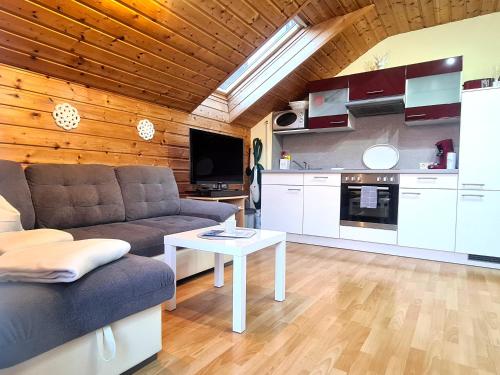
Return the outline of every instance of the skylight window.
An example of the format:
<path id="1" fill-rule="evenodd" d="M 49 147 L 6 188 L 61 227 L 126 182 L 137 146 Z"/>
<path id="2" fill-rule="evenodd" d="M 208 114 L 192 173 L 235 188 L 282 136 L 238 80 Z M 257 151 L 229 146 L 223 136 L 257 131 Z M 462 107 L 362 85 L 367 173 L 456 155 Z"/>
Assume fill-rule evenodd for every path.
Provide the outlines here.
<path id="1" fill-rule="evenodd" d="M 294 35 L 303 27 L 301 24 L 294 19 L 292 19 L 283 26 L 267 41 L 260 47 L 217 89 L 217 91 L 224 94 L 228 94 L 236 87 L 249 75 L 256 69 L 268 58 L 281 47 Z"/>

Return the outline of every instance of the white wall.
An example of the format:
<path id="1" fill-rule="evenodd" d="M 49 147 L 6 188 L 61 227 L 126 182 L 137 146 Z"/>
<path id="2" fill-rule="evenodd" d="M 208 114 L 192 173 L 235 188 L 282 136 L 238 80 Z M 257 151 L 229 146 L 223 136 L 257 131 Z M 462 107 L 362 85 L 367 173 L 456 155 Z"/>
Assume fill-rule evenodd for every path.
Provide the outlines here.
<path id="1" fill-rule="evenodd" d="M 256 125 L 251 129 L 250 142 L 251 142 L 250 146 L 252 147 L 253 140 L 256 138 L 260 138 L 263 144 L 263 150 L 261 160 L 260 162 L 265 169 L 271 169 L 272 163 L 272 129 L 271 118 L 272 114 L 271 113 L 264 118 Z M 253 166 L 254 165 L 253 154 L 253 147 L 251 152 L 251 161 L 250 165 Z"/>

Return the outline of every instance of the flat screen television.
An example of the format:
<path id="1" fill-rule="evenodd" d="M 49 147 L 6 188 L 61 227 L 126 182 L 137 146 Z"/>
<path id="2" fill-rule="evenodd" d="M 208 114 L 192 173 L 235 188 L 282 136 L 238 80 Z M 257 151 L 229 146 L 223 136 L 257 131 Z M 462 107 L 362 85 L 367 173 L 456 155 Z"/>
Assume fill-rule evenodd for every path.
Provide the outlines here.
<path id="1" fill-rule="evenodd" d="M 193 129 L 190 129 L 190 179 L 192 184 L 211 184 L 224 183 L 243 184 L 243 160 L 244 156 L 243 139 L 225 135 Z"/>

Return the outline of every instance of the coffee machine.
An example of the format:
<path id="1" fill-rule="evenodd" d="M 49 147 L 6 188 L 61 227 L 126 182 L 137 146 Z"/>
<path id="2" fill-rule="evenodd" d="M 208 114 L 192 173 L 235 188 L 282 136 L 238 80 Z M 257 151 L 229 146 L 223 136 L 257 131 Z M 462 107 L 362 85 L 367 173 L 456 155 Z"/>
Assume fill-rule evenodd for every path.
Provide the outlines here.
<path id="1" fill-rule="evenodd" d="M 447 167 L 447 154 L 454 151 L 453 143 L 452 139 L 445 139 L 447 140 L 442 140 L 436 143 L 435 146 L 437 147 L 437 151 L 436 155 L 438 159 L 437 163 L 432 164 L 427 168 L 432 169 L 446 169 Z"/>

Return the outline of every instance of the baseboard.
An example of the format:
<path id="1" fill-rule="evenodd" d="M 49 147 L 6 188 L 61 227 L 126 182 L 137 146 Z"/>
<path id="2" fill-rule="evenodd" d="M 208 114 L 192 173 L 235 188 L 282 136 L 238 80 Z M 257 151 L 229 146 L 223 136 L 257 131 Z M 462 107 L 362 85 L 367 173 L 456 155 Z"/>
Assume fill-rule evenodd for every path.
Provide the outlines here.
<path id="1" fill-rule="evenodd" d="M 287 241 L 297 243 L 352 250 L 391 255 L 412 258 L 436 261 L 495 269 L 500 269 L 500 264 L 491 262 L 469 259 L 469 254 L 453 252 L 431 250 L 398 246 L 398 245 L 381 244 L 377 243 L 349 240 L 295 234 L 287 233 Z"/>

